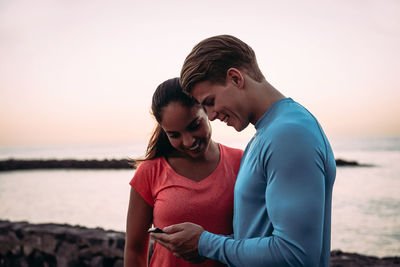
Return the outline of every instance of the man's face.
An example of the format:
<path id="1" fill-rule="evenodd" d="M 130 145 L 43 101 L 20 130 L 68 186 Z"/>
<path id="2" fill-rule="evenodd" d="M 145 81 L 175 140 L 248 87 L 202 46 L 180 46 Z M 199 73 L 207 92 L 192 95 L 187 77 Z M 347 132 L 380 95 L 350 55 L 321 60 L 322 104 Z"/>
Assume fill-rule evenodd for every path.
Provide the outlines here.
<path id="1" fill-rule="evenodd" d="M 225 85 L 212 83 L 208 81 L 204 81 L 196 84 L 193 89 L 191 95 L 206 109 L 209 120 L 211 121 L 218 119 L 230 126 L 234 127 L 236 131 L 241 131 L 247 127 L 249 123 L 249 113 L 247 112 L 245 99 L 243 93 L 243 89 L 238 88 L 235 84 L 228 82 Z"/>

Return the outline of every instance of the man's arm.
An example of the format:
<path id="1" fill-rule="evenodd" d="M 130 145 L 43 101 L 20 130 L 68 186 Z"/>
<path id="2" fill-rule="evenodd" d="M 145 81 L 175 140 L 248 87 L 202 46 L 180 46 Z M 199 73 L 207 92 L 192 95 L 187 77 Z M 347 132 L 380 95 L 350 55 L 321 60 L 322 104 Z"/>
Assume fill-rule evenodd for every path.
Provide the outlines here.
<path id="1" fill-rule="evenodd" d="M 269 218 L 274 230 L 270 236 L 237 240 L 205 232 L 201 235 L 198 247 L 201 255 L 235 266 L 318 266 L 322 248 L 323 238 L 323 229 L 325 213 L 325 184 L 324 161 L 324 149 L 316 139 L 302 128 L 281 132 L 269 148 L 269 152 L 265 152 L 261 161 L 264 165 L 264 170 L 268 184 L 265 193 L 265 203 Z"/>

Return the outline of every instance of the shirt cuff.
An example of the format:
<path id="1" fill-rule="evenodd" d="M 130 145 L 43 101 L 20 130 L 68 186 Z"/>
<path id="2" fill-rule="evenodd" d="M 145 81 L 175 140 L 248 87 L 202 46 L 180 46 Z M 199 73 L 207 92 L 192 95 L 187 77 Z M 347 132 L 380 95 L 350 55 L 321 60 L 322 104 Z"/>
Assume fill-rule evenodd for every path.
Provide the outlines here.
<path id="1" fill-rule="evenodd" d="M 207 244 L 210 237 L 211 233 L 207 231 L 203 231 L 203 232 L 200 236 L 198 244 L 198 252 L 200 256 L 207 256 L 203 254 L 207 251 Z"/>

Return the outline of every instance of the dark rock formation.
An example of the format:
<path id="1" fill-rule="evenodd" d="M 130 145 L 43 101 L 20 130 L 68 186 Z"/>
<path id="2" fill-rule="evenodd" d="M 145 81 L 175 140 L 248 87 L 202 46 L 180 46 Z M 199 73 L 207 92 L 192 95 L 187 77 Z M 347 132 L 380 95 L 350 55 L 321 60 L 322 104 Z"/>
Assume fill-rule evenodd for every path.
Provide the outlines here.
<path id="1" fill-rule="evenodd" d="M 12 266 L 18 267 L 20 266 L 51 267 L 56 266 L 61 267 L 86 266 L 123 267 L 123 253 L 125 241 L 125 234 L 121 232 L 111 231 L 106 231 L 100 228 L 92 229 L 83 227 L 57 224 L 30 224 L 26 222 L 18 222 L 0 221 L 0 265 L 5 267 Z M 356 267 L 373 266 L 377 267 L 381 266 L 390 267 L 400 266 L 400 257 L 392 257 L 380 258 L 350 253 L 346 253 L 339 251 L 331 251 L 331 267 Z"/>
<path id="2" fill-rule="evenodd" d="M 99 228 L 95 229 L 89 229 L 84 227 L 55 224 L 29 224 L 25 222 L 20 222 L 14 223 L 7 221 L 0 221 L 0 266 L 46 266 L 50 267 L 57 266 L 61 267 L 84 266 L 107 266 L 116 267 L 123 266 L 123 253 L 125 241 L 125 234 L 120 232 L 108 231 Z"/>
<path id="3" fill-rule="evenodd" d="M 10 159 L 6 160 L 0 161 L 0 171 L 20 170 L 45 169 L 124 169 L 133 168 L 130 164 L 128 159 L 96 160 L 75 160 L 71 159 L 59 160 L 54 159 L 46 160 L 25 160 Z"/>
<path id="4" fill-rule="evenodd" d="M 356 161 L 349 161 L 341 159 L 336 159 L 336 166 L 342 166 L 359 167 L 370 167 L 374 165 L 368 164 L 361 164 Z"/>
<path id="5" fill-rule="evenodd" d="M 391 267 L 400 266 L 400 258 L 396 256 L 397 257 L 388 257 L 380 258 L 371 256 L 367 256 L 354 253 L 346 253 L 337 250 L 331 252 L 331 256 L 330 267 L 366 267 L 370 266 L 377 267 L 386 267 L 390 266 Z"/>
<path id="6" fill-rule="evenodd" d="M 99 160 L 76 160 L 70 159 L 58 160 L 54 159 L 44 160 L 34 160 L 12 159 L 5 160 L 0 160 L 0 171 L 24 170 L 41 169 L 124 169 L 133 168 L 131 162 L 127 159 L 115 159 L 107 160 L 109 159 Z M 360 164 L 355 161 L 348 161 L 341 159 L 336 159 L 336 166 L 344 166 L 359 167 L 372 166 L 370 165 Z"/>
<path id="7" fill-rule="evenodd" d="M 339 166 L 359 166 L 359 163 L 355 161 L 348 161 L 341 159 L 336 159 L 336 165 Z"/>

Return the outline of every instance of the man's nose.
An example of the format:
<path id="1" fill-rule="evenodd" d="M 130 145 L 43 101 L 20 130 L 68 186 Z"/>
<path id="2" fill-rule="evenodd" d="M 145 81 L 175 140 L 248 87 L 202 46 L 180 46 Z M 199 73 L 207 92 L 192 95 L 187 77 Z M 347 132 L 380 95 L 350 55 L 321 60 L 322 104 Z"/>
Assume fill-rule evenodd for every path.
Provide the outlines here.
<path id="1" fill-rule="evenodd" d="M 214 111 L 213 111 L 209 113 L 208 112 L 208 117 L 210 121 L 212 121 L 216 119 L 217 119 L 218 115 L 218 113 Z"/>
<path id="2" fill-rule="evenodd" d="M 218 114 L 218 113 L 213 110 L 209 107 L 204 106 L 206 107 L 204 107 L 205 109 L 209 120 L 212 121 L 216 119 Z"/>

